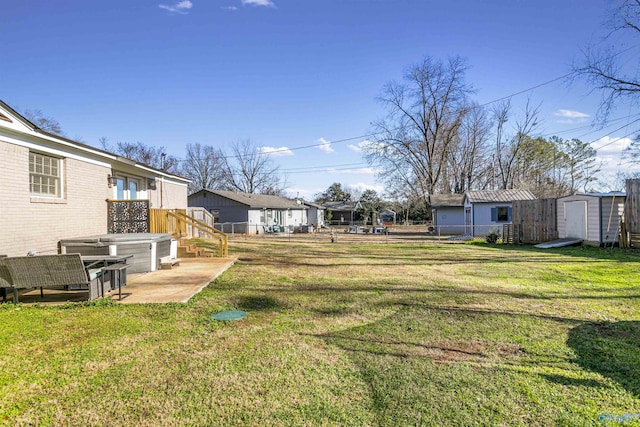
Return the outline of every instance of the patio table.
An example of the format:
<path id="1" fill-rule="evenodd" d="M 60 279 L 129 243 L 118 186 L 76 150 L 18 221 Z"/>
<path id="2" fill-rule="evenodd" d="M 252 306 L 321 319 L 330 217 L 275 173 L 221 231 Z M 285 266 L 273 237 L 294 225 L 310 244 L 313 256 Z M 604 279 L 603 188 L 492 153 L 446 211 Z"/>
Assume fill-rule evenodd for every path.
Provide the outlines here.
<path id="1" fill-rule="evenodd" d="M 81 258 L 87 272 L 92 268 L 96 268 L 98 267 L 103 271 L 108 271 L 108 267 L 111 265 L 122 263 L 126 264 L 127 260 L 133 257 L 132 253 L 127 255 L 83 255 Z M 104 296 L 104 277 L 101 273 L 100 280 L 100 292 L 101 296 Z M 121 280 L 120 270 L 118 270 L 118 281 Z M 118 283 L 119 293 L 121 299 L 120 283 Z"/>

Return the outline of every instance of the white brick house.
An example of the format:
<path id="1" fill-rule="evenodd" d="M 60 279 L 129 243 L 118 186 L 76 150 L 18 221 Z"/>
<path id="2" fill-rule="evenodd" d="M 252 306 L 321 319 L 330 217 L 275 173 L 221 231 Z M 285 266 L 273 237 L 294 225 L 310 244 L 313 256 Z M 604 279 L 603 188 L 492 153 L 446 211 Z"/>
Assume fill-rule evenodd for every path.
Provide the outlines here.
<path id="1" fill-rule="evenodd" d="M 15 256 L 26 255 L 31 249 L 41 253 L 56 253 L 58 241 L 65 238 L 107 233 L 107 200 L 138 199 L 148 199 L 151 207 L 187 209 L 187 179 L 160 171 L 90 146 L 41 130 L 6 104 L 0 101 L 0 189 L 0 254 Z"/>

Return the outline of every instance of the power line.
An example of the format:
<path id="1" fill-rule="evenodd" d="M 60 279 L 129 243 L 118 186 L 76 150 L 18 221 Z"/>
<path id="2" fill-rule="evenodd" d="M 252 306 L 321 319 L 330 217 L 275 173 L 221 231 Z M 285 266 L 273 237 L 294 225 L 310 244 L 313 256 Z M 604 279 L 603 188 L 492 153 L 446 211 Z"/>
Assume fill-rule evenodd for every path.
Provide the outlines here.
<path id="1" fill-rule="evenodd" d="M 287 172 L 287 174 L 298 174 L 311 173 L 328 172 L 345 171 L 352 170 L 357 171 L 358 169 L 362 170 L 367 168 L 360 167 L 356 168 L 350 167 L 340 168 L 326 167 L 325 169 L 317 170 L 302 170 L 291 172 Z M 354 174 L 361 174 L 366 173 L 363 171 L 361 172 L 354 172 Z"/>
<path id="2" fill-rule="evenodd" d="M 332 141 L 328 141 L 291 148 L 282 148 L 263 153 L 267 155 L 282 153 L 287 153 L 306 149 L 315 148 L 361 139 L 364 140 L 384 133 L 386 132 L 374 132 L 366 134 Z M 520 95 L 569 77 L 579 72 L 576 70 L 564 74 L 522 90 L 510 94 L 479 105 L 480 107 L 484 107 L 488 105 Z M 601 59 L 601 61 L 612 59 L 617 56 L 640 46 L 639 44 L 617 52 L 607 57 Z M 222 156 L 221 159 L 242 158 L 242 155 L 229 155 L 227 156 Z M 571 129 L 551 134 L 547 134 L 547 136 L 563 133 L 571 132 Z M 595 130 L 576 137 L 579 138 L 600 130 Z M 181 162 L 189 161 L 187 159 L 175 158 L 176 161 Z M 394 131 L 402 128 L 391 129 Z M 577 127 L 575 130 L 581 129 Z"/>
<path id="3" fill-rule="evenodd" d="M 639 130 L 635 130 L 623 136 L 618 138 L 615 138 L 611 141 L 597 148 L 593 147 L 596 151 L 615 143 L 622 139 L 623 139 L 637 132 Z M 605 137 L 609 136 L 613 133 L 618 131 L 636 122 L 640 121 L 640 118 L 628 123 L 623 126 L 612 131 L 609 134 L 592 141 L 588 143 L 590 144 L 596 142 L 601 139 Z"/>
<path id="4" fill-rule="evenodd" d="M 359 162 L 357 163 L 349 163 L 330 165 L 316 166 L 302 167 L 294 168 L 280 169 L 280 171 L 285 172 L 294 172 L 300 170 L 304 170 L 304 171 L 312 169 L 325 169 L 352 166 L 350 167 L 357 166 L 363 166 L 367 165 L 367 163 Z"/>
<path id="5" fill-rule="evenodd" d="M 508 99 L 521 94 L 528 92 L 547 85 L 557 81 L 563 79 L 567 78 L 576 72 L 571 72 L 552 79 L 529 88 L 516 92 L 506 96 L 504 96 L 482 104 L 480 104 L 480 107 L 484 107 L 491 104 L 504 100 Z"/>

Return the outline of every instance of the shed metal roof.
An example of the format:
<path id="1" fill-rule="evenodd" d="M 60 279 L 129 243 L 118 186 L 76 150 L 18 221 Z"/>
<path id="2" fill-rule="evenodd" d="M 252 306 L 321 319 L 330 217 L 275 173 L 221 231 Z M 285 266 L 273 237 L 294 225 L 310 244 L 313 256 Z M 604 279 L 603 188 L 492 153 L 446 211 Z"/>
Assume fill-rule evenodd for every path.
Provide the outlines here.
<path id="1" fill-rule="evenodd" d="M 602 198 L 603 197 L 626 197 L 626 193 L 624 192 L 617 192 L 613 191 L 615 192 L 604 192 L 600 193 L 596 192 L 585 193 L 585 195 Z"/>
<path id="2" fill-rule="evenodd" d="M 464 206 L 464 194 L 440 194 L 436 195 L 430 195 L 430 202 L 432 207 L 460 207 Z"/>
<path id="3" fill-rule="evenodd" d="M 510 202 L 518 200 L 534 200 L 537 198 L 528 190 L 506 189 L 500 190 L 491 190 L 469 191 L 465 192 L 465 196 L 469 201 L 471 203 L 482 203 L 505 202 Z"/>

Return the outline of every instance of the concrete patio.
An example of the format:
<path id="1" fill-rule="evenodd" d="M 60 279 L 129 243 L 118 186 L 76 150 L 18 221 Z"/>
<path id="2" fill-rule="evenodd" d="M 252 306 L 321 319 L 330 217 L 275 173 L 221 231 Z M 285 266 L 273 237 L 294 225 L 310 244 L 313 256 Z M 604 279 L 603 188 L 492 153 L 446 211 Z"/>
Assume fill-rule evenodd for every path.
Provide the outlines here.
<path id="1" fill-rule="evenodd" d="M 238 260 L 235 256 L 226 258 L 192 258 L 182 259 L 180 265 L 170 269 L 146 273 L 141 273 L 128 275 L 126 286 L 122 288 L 122 300 L 119 300 L 117 290 L 110 295 L 112 299 L 123 304 L 136 303 L 167 303 L 172 302 L 185 303 L 229 268 Z M 44 290 L 44 296 L 41 298 L 39 288 L 20 292 L 20 303 L 25 304 L 59 305 L 64 303 L 86 301 L 88 297 L 88 291 L 80 291 Z M 7 304 L 11 300 L 10 295 Z"/>

